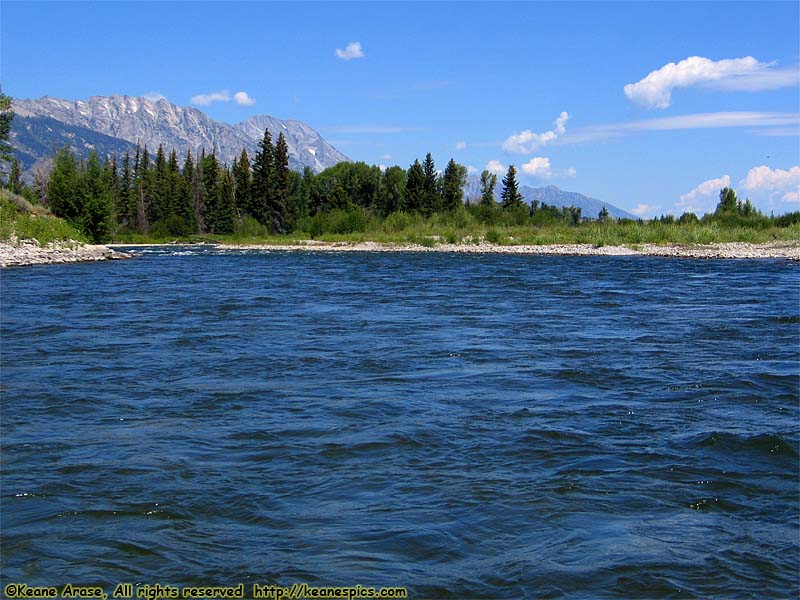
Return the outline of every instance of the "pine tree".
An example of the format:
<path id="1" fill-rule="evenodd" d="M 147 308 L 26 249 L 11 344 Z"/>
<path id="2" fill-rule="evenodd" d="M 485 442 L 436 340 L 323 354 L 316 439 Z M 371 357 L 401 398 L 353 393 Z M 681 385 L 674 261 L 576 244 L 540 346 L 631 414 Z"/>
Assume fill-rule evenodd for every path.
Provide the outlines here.
<path id="1" fill-rule="evenodd" d="M 61 217 L 76 225 L 82 212 L 82 200 L 79 189 L 80 185 L 80 176 L 78 163 L 74 156 L 68 148 L 63 148 L 56 153 L 46 191 L 47 203 L 52 212 L 57 216 Z"/>
<path id="2" fill-rule="evenodd" d="M 213 220 L 213 228 L 212 232 L 222 234 L 234 232 L 236 214 L 235 210 L 234 184 L 232 174 L 226 169 L 222 169 L 220 172 L 216 182 L 214 191 L 216 211 Z"/>
<path id="3" fill-rule="evenodd" d="M 0 161 L 10 161 L 12 148 L 8 142 L 10 138 L 11 124 L 14 117 L 14 113 L 11 109 L 11 98 L 0 91 Z"/>
<path id="4" fill-rule="evenodd" d="M 11 169 L 9 174 L 7 188 L 15 194 L 21 194 L 24 186 L 21 179 L 21 171 L 20 164 L 17 158 L 14 157 L 11 165 Z"/>
<path id="5" fill-rule="evenodd" d="M 481 174 L 481 195 L 480 204 L 483 206 L 492 206 L 495 204 L 494 191 L 497 181 L 497 175 L 491 173 L 487 170 L 484 170 Z"/>
<path id="6" fill-rule="evenodd" d="M 131 168 L 130 153 L 126 152 L 123 159 L 121 176 L 119 182 L 119 189 L 118 193 L 119 201 L 119 207 L 116 213 L 117 222 L 124 227 L 129 227 L 133 222 L 133 214 L 131 211 L 131 204 L 130 200 L 132 195 L 131 186 L 132 188 L 132 173 Z"/>
<path id="7" fill-rule="evenodd" d="M 610 219 L 610 215 L 608 210 L 606 206 L 604 204 L 598 214 L 598 219 L 600 223 L 607 223 Z"/>
<path id="8" fill-rule="evenodd" d="M 270 202 L 269 197 L 272 190 L 272 170 L 274 163 L 273 155 L 274 151 L 269 130 L 265 129 L 264 136 L 261 141 L 253 165 L 251 200 L 251 205 L 248 212 L 261 223 L 269 227 L 271 218 L 269 210 Z"/>
<path id="9" fill-rule="evenodd" d="M 110 238 L 112 206 L 111 196 L 106 177 L 96 152 L 92 150 L 89 155 L 82 178 L 80 193 L 82 195 L 79 219 L 79 223 L 83 233 L 96 243 L 105 242 Z"/>
<path id="10" fill-rule="evenodd" d="M 103 166 L 105 182 L 111 204 L 111 226 L 116 225 L 118 218 L 117 216 L 122 209 L 121 204 L 121 197 L 119 189 L 120 186 L 116 153 L 108 157 L 107 155 Z M 111 228 L 116 230 L 116 227 Z"/>
<path id="11" fill-rule="evenodd" d="M 735 191 L 732 188 L 726 187 L 720 190 L 719 196 L 720 200 L 715 211 L 715 214 L 733 213 L 737 211 L 738 201 Z"/>
<path id="12" fill-rule="evenodd" d="M 248 155 L 246 149 L 243 149 L 238 161 L 235 161 L 233 165 L 233 172 L 235 191 L 235 198 L 237 211 L 240 215 L 247 211 L 251 203 L 250 198 L 252 183 L 251 167 Z"/>
<path id="13" fill-rule="evenodd" d="M 182 219 L 186 225 L 189 232 L 197 232 L 197 225 L 195 221 L 195 213 L 193 205 L 193 200 L 192 187 L 194 172 L 194 166 L 192 158 L 191 151 L 187 151 L 180 180 L 178 187 L 178 194 L 176 198 L 176 215 Z"/>
<path id="14" fill-rule="evenodd" d="M 269 197 L 270 230 L 274 234 L 282 234 L 286 232 L 287 218 L 288 214 L 287 207 L 287 201 L 289 186 L 288 147 L 283 133 L 280 132 L 273 154 L 272 179 L 271 193 Z"/>
<path id="15" fill-rule="evenodd" d="M 149 230 L 150 193 L 151 187 L 150 160 L 146 144 L 137 164 L 136 175 L 136 220 L 138 233 L 147 234 Z M 139 155 L 137 146 L 137 156 Z"/>
<path id="16" fill-rule="evenodd" d="M 197 233 L 202 233 L 206 232 L 206 207 L 207 195 L 205 190 L 203 168 L 203 163 L 204 153 L 201 153 L 201 159 L 196 163 L 195 168 L 190 172 L 191 180 L 192 209 Z"/>
<path id="17" fill-rule="evenodd" d="M 442 181 L 443 204 L 442 209 L 449 211 L 455 210 L 462 206 L 463 192 L 463 187 L 466 182 L 467 172 L 466 167 L 457 163 L 451 158 L 445 170 Z"/>
<path id="18" fill-rule="evenodd" d="M 214 152 L 208 155 L 202 154 L 198 167 L 198 171 L 202 174 L 202 182 L 204 193 L 205 201 L 204 222 L 206 231 L 211 233 L 216 232 L 217 226 L 216 220 L 219 212 L 221 196 L 216 188 L 218 180 L 220 176 L 220 166 Z"/>
<path id="19" fill-rule="evenodd" d="M 441 210 L 442 203 L 442 199 L 435 166 L 431 153 L 428 152 L 422 166 L 424 177 L 424 183 L 423 187 L 424 191 L 421 207 L 421 212 L 426 216 Z"/>
<path id="20" fill-rule="evenodd" d="M 518 184 L 516 180 L 516 174 L 517 172 L 514 165 L 510 165 L 506 175 L 503 180 L 503 189 L 501 195 L 503 209 L 508 210 L 521 207 L 523 203 L 523 196 L 519 193 Z"/>
<path id="21" fill-rule="evenodd" d="M 425 175 L 422 167 L 417 159 L 409 168 L 407 177 L 404 210 L 415 212 L 421 211 L 423 201 L 425 194 Z"/>

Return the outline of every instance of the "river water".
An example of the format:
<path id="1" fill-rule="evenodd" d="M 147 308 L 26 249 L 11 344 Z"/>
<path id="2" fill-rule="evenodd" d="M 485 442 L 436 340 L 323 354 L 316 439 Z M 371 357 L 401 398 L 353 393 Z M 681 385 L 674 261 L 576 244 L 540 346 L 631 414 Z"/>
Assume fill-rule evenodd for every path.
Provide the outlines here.
<path id="1" fill-rule="evenodd" d="M 411 598 L 590 598 L 797 597 L 800 556 L 800 268 L 786 260 L 706 261 L 640 257 L 558 257 L 392 253 L 224 252 L 206 248 L 145 248 L 137 260 L 13 269 L 2 272 L 1 583 L 104 585 L 109 594 L 117 582 L 189 585 L 280 584 L 406 586 Z"/>

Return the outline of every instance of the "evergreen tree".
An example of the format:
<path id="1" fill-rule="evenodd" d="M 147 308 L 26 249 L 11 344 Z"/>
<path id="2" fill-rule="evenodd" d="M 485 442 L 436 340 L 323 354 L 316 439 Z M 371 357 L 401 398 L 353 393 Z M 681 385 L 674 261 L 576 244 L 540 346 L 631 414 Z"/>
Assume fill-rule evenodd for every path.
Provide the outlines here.
<path id="1" fill-rule="evenodd" d="M 608 210 L 606 206 L 604 205 L 599 212 L 598 217 L 599 222 L 602 223 L 607 223 L 610 219 L 610 215 Z"/>
<path id="2" fill-rule="evenodd" d="M 259 145 L 253 165 L 253 170 L 251 194 L 251 205 L 248 212 L 260 222 L 269 227 L 271 219 L 269 208 L 270 204 L 270 196 L 273 186 L 272 182 L 274 161 L 273 157 L 274 151 L 269 130 L 265 129 L 264 135 Z"/>
<path id="3" fill-rule="evenodd" d="M 523 196 L 520 194 L 516 177 L 517 172 L 514 165 L 510 165 L 506 175 L 503 180 L 503 189 L 501 193 L 502 204 L 504 211 L 521 207 L 523 203 Z"/>
<path id="4" fill-rule="evenodd" d="M 221 169 L 217 178 L 213 194 L 215 198 L 215 213 L 212 220 L 213 226 L 208 229 L 212 232 L 221 234 L 230 233 L 234 231 L 236 215 L 235 210 L 234 184 L 232 174 L 226 169 Z"/>
<path id="5" fill-rule="evenodd" d="M 9 174 L 7 188 L 15 194 L 21 194 L 24 186 L 21 179 L 21 171 L 20 164 L 17 158 L 14 157 L 11 165 L 11 169 Z"/>
<path id="6" fill-rule="evenodd" d="M 126 152 L 123 160 L 122 169 L 119 185 L 119 208 L 116 214 L 118 222 L 121 225 L 128 228 L 132 228 L 135 218 L 135 196 L 133 188 L 133 175 L 130 157 L 130 153 Z"/>
<path id="7" fill-rule="evenodd" d="M 68 148 L 63 148 L 56 153 L 46 191 L 47 203 L 52 212 L 57 216 L 61 217 L 72 223 L 77 224 L 82 213 L 82 198 L 80 192 L 81 179 L 77 160 Z"/>
<path id="8" fill-rule="evenodd" d="M 120 185 L 117 164 L 117 158 L 115 153 L 110 156 L 106 156 L 103 167 L 105 183 L 108 194 L 111 204 L 111 218 L 110 223 L 113 230 L 117 228 L 115 226 L 117 222 L 119 212 L 121 209 L 121 198 L 119 190 Z"/>
<path id="9" fill-rule="evenodd" d="M 204 233 L 206 230 L 206 224 L 205 220 L 207 195 L 205 190 L 203 168 L 203 160 L 204 154 L 201 154 L 201 158 L 195 166 L 195 168 L 190 170 L 189 175 L 191 179 L 190 190 L 191 188 L 192 207 L 193 215 L 197 233 Z"/>
<path id="10" fill-rule="evenodd" d="M 487 170 L 484 170 L 481 174 L 481 195 L 480 204 L 483 206 L 492 206 L 495 204 L 494 191 L 497 181 L 497 175 L 491 173 Z"/>
<path id="11" fill-rule="evenodd" d="M 423 187 L 424 191 L 423 198 L 420 209 L 423 214 L 428 215 L 441 210 L 442 202 L 435 165 L 431 153 L 427 153 L 422 166 L 424 177 L 424 183 Z"/>
<path id="12" fill-rule="evenodd" d="M 175 202 L 175 214 L 182 220 L 188 232 L 196 232 L 196 226 L 193 205 L 192 185 L 194 168 L 191 151 L 187 151 L 180 179 L 177 183 L 177 192 Z"/>
<path id="13" fill-rule="evenodd" d="M 422 167 L 417 159 L 409 168 L 406 183 L 405 204 L 403 209 L 408 211 L 417 212 L 421 210 L 425 194 L 425 175 Z"/>
<path id="14" fill-rule="evenodd" d="M 286 232 L 287 219 L 288 215 L 287 206 L 287 200 L 289 188 L 288 146 L 284 134 L 281 132 L 274 148 L 272 169 L 271 192 L 268 197 L 268 210 L 270 217 L 268 225 L 272 234 L 282 234 Z"/>
<path id="15" fill-rule="evenodd" d="M 170 184 L 169 179 L 167 162 L 163 146 L 160 144 L 157 151 L 155 162 L 155 167 L 152 174 L 151 191 L 151 195 L 152 201 L 150 217 L 150 222 L 163 221 L 169 216 L 169 188 Z"/>
<path id="16" fill-rule="evenodd" d="M 138 232 L 143 234 L 147 234 L 149 230 L 150 191 L 152 186 L 150 170 L 150 159 L 146 144 L 140 158 L 137 145 L 137 157 L 139 157 L 136 166 L 136 182 L 135 186 L 136 206 L 136 224 Z"/>
<path id="17" fill-rule="evenodd" d="M 237 211 L 240 215 L 247 211 L 251 203 L 250 197 L 252 182 L 251 167 L 248 155 L 246 149 L 243 149 L 238 161 L 235 161 L 233 165 L 233 173 L 235 189 L 235 198 Z"/>
<path id="18" fill-rule="evenodd" d="M 737 212 L 738 202 L 735 191 L 732 188 L 726 187 L 722 189 L 721 188 L 719 196 L 720 200 L 715 210 L 715 214 L 733 213 Z"/>
<path id="19" fill-rule="evenodd" d="M 83 196 L 79 224 L 83 233 L 96 243 L 104 242 L 110 240 L 112 208 L 111 192 L 108 186 L 108 181 L 96 152 L 91 150 L 82 178 L 82 184 L 80 192 Z"/>
<path id="20" fill-rule="evenodd" d="M 455 210 L 462 206 L 463 192 L 463 188 L 466 182 L 467 174 L 466 167 L 457 163 L 451 158 L 445 170 L 442 182 L 443 204 L 442 209 L 449 211 Z"/>
<path id="21" fill-rule="evenodd" d="M 11 160 L 11 153 L 12 149 L 9 143 L 11 128 L 11 124 L 14 117 L 14 113 L 11 109 L 11 98 L 0 91 L 0 161 L 7 162 Z"/>

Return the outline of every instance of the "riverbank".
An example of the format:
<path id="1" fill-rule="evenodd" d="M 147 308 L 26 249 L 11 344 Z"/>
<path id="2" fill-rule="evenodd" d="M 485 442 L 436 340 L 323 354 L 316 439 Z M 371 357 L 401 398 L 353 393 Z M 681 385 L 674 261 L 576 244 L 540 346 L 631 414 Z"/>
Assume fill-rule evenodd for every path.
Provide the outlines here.
<path id="1" fill-rule="evenodd" d="M 124 259 L 131 258 L 133 254 L 118 252 L 106 246 L 85 244 L 73 240 L 55 241 L 42 246 L 35 240 L 28 239 L 20 240 L 13 238 L 0 242 L 0 268 L 61 263 L 69 263 Z"/>
<path id="2" fill-rule="evenodd" d="M 708 244 L 672 244 L 668 245 L 646 244 L 627 246 L 595 246 L 588 244 L 499 245 L 486 242 L 478 244 L 453 244 L 445 243 L 428 246 L 411 244 L 407 245 L 370 242 L 349 243 L 345 242 L 325 242 L 308 240 L 292 244 L 217 244 L 217 248 L 235 250 L 274 250 L 340 252 L 435 252 L 546 255 L 607 256 L 653 256 L 712 259 L 748 259 L 781 258 L 800 261 L 800 244 L 787 242 L 751 243 L 739 242 Z"/>

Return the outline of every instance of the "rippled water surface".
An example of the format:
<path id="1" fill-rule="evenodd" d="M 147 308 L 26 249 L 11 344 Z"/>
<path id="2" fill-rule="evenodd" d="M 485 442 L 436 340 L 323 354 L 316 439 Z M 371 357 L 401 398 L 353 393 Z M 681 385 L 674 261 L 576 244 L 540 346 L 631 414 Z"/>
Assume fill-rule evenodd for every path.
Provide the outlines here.
<path id="1" fill-rule="evenodd" d="M 240 583 L 407 586 L 411 598 L 798 597 L 800 268 L 786 261 L 703 261 L 634 257 L 555 257 L 427 254 L 228 252 L 190 248 L 152 248 L 132 261 L 13 269 L 2 272 L 2 559 L 1 582 L 22 581 L 35 585 L 146 583 L 229 585 Z"/>

